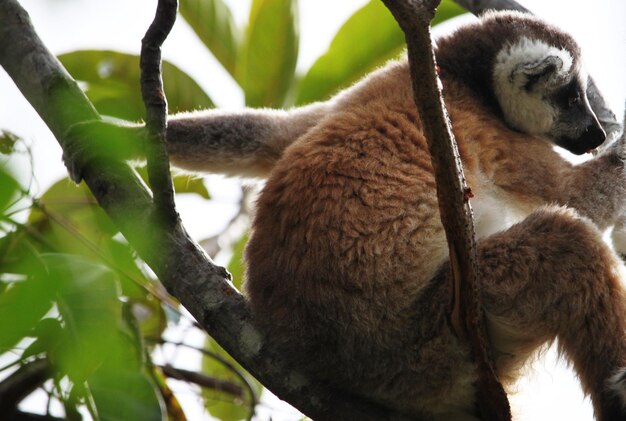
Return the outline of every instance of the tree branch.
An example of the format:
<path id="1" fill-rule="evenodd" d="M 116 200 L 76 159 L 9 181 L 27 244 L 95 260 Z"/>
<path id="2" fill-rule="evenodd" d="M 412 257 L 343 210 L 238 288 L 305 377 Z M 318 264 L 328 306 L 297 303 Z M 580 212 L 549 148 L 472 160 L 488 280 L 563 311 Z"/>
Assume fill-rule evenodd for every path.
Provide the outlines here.
<path id="1" fill-rule="evenodd" d="M 207 332 L 231 355 L 275 394 L 316 420 L 408 420 L 409 418 L 390 409 L 320 384 L 313 383 L 287 364 L 284 357 L 263 340 L 252 319 L 244 299 L 228 281 L 229 275 L 224 269 L 213 264 L 197 244 L 191 240 L 179 221 L 167 230 L 152 223 L 151 215 L 155 212 L 150 192 L 127 164 L 121 162 L 93 160 L 90 165 L 84 168 L 81 175 L 102 207 L 172 295 L 176 296 Z M 101 119 L 99 115 L 75 82 L 37 36 L 27 14 L 16 0 L 1 0 L 0 5 L 0 63 L 58 140 L 62 148 L 68 148 L 70 141 L 65 133 L 77 124 Z"/>
<path id="2" fill-rule="evenodd" d="M 593 79 L 590 75 L 588 78 L 587 94 L 590 104 L 607 135 L 607 140 L 599 150 L 604 150 L 618 139 L 624 128 L 613 112 L 608 106 Z M 513 10 L 531 13 L 531 11 L 527 9 L 514 0 L 453 0 L 458 4 L 475 15 L 479 15 L 490 9 L 495 10 Z"/>
<path id="3" fill-rule="evenodd" d="M 0 383 L 0 414 L 11 414 L 17 410 L 17 407 L 20 402 L 38 388 L 47 380 L 52 376 L 52 370 L 50 364 L 46 359 L 39 359 L 23 365 Z"/>
<path id="4" fill-rule="evenodd" d="M 193 383 L 202 387 L 227 393 L 241 399 L 244 397 L 244 391 L 241 385 L 228 381 L 208 376 L 202 373 L 178 368 L 172 366 L 168 364 L 168 365 L 159 366 L 165 376 L 190 383 Z"/>
<path id="5" fill-rule="evenodd" d="M 147 150 L 147 168 L 149 182 L 153 193 L 157 219 L 157 223 L 163 223 L 170 227 L 176 223 L 179 218 L 175 208 L 173 184 L 170 173 L 169 159 L 166 148 L 167 101 L 164 91 L 161 70 L 161 47 L 175 23 L 178 4 L 178 0 L 159 0 L 155 17 L 142 41 L 142 46 L 140 60 L 142 97 L 146 108 L 146 127 L 148 135 Z"/>
<path id="6" fill-rule="evenodd" d="M 409 1 L 383 0 L 398 22 L 406 37 L 414 97 L 428 144 L 436 179 L 440 216 L 445 230 L 450 252 L 450 264 L 454 281 L 451 321 L 458 336 L 468 343 L 473 359 L 478 369 L 477 398 L 479 413 L 483 420 L 511 420 L 510 410 L 506 394 L 498 380 L 490 358 L 486 328 L 483 321 L 473 220 L 468 200 L 471 194 L 464 177 L 462 165 L 441 92 L 430 34 L 430 23 L 440 0 Z"/>

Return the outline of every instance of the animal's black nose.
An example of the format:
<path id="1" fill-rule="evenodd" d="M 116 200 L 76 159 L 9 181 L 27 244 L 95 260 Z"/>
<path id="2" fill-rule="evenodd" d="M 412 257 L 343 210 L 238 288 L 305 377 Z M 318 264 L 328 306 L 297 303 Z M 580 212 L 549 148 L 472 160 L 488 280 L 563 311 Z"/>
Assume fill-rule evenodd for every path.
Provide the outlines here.
<path id="1" fill-rule="evenodd" d="M 596 121 L 587 127 L 583 133 L 580 139 L 581 144 L 585 145 L 588 150 L 592 150 L 602 144 L 606 139 L 606 134 L 602 127 Z"/>

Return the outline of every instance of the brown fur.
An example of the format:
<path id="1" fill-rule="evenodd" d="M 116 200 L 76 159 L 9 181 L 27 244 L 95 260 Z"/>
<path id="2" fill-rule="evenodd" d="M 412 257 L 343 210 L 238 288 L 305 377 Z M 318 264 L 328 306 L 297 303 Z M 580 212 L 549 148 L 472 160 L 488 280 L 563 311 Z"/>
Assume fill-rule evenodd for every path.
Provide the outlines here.
<path id="1" fill-rule="evenodd" d="M 247 110 L 237 113 L 209 111 L 173 117 L 168 126 L 169 149 L 175 163 L 189 169 L 269 177 L 260 197 L 246 254 L 248 271 L 245 288 L 250 305 L 268 341 L 282 349 L 284 357 L 312 378 L 425 419 L 473 419 L 475 371 L 465 346 L 452 333 L 447 317 L 450 289 L 447 246 L 441 225 L 430 158 L 413 99 L 407 61 L 394 62 L 329 101 L 290 111 Z M 564 356 L 571 362 L 593 402 L 597 419 L 605 421 L 626 419 L 626 412 L 617 395 L 626 396 L 626 381 L 614 373 L 626 365 L 626 296 L 620 281 L 625 271 L 619 259 L 603 242 L 598 229 L 625 224 L 626 178 L 620 145 L 582 165 L 573 166 L 556 153 L 548 140 L 515 131 L 505 124 L 490 85 L 493 56 L 504 45 L 530 33 L 570 52 L 576 61 L 579 53 L 571 38 L 537 20 L 517 14 L 494 14 L 440 42 L 437 51 L 446 101 L 469 184 L 473 191 L 484 305 L 499 377 L 511 383 L 529 356 L 544 343 L 557 340 Z"/>
<path id="2" fill-rule="evenodd" d="M 475 374 L 465 347 L 452 335 L 446 314 L 450 291 L 446 266 L 447 248 L 439 217 L 430 157 L 411 95 L 407 64 L 399 61 L 336 98 L 335 110 L 289 147 L 273 169 L 258 202 L 258 209 L 246 255 L 249 268 L 245 292 L 268 340 L 279 345 L 290 359 L 310 376 L 412 414 L 444 418 L 473 413 L 473 382 Z M 626 363 L 624 290 L 619 283 L 623 265 L 603 242 L 594 224 L 574 211 L 558 207 L 541 207 L 519 224 L 478 242 L 485 303 L 499 376 L 511 382 L 519 366 L 543 343 L 556 339 L 592 398 L 599 420 L 623 419 L 618 404 L 606 390 L 607 378 Z M 622 164 L 607 155 L 582 166 L 573 167 L 555 153 L 547 141 L 510 130 L 457 79 L 443 76 L 444 92 L 469 183 L 475 194 L 474 203 L 490 196 L 519 213 L 527 213 L 543 204 L 571 205 L 603 228 L 617 219 L 624 199 L 623 188 L 611 193 L 609 203 L 597 204 L 594 195 L 608 188 L 607 173 L 624 179 Z"/>

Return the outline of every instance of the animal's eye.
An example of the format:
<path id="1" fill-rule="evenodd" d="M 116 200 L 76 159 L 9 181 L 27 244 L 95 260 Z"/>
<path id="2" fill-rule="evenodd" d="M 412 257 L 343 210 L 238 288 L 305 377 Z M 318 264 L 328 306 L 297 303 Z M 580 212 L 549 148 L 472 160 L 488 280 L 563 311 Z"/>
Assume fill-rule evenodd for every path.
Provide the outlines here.
<path id="1" fill-rule="evenodd" d="M 580 102 L 581 98 L 579 94 L 576 94 L 576 95 L 569 98 L 568 101 L 568 107 L 571 108 L 575 106 Z"/>

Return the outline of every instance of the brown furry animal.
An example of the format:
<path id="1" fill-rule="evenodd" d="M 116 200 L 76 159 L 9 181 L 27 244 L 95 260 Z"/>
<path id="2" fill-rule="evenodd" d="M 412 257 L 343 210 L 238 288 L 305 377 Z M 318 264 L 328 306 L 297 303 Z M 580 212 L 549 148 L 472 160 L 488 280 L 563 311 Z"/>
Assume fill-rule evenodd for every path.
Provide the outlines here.
<path id="1" fill-rule="evenodd" d="M 453 335 L 447 315 L 450 284 L 447 263 L 448 251 L 439 215 L 433 173 L 419 115 L 413 103 L 408 65 L 405 60 L 391 63 L 329 101 L 290 111 L 248 110 L 240 113 L 206 112 L 173 117 L 167 132 L 173 162 L 184 168 L 269 177 L 259 199 L 246 256 L 248 270 L 245 289 L 251 307 L 268 341 L 281 348 L 288 359 L 314 379 L 419 417 L 442 420 L 474 418 L 474 369 L 465 346 Z M 591 397 L 597 419 L 604 421 L 626 420 L 626 298 L 623 286 L 624 267 L 613 251 L 602 241 L 601 232 L 624 216 L 626 200 L 624 154 L 620 144 L 584 164 L 573 166 L 553 150 L 553 142 L 578 154 L 597 147 L 605 136 L 588 104 L 579 51 L 571 37 L 537 19 L 517 13 L 491 13 L 440 41 L 436 50 L 445 97 L 468 180 L 473 192 L 484 306 L 498 373 L 503 380 L 513 381 L 524 362 L 541 345 L 555 340 L 578 374 L 585 392 Z"/>

